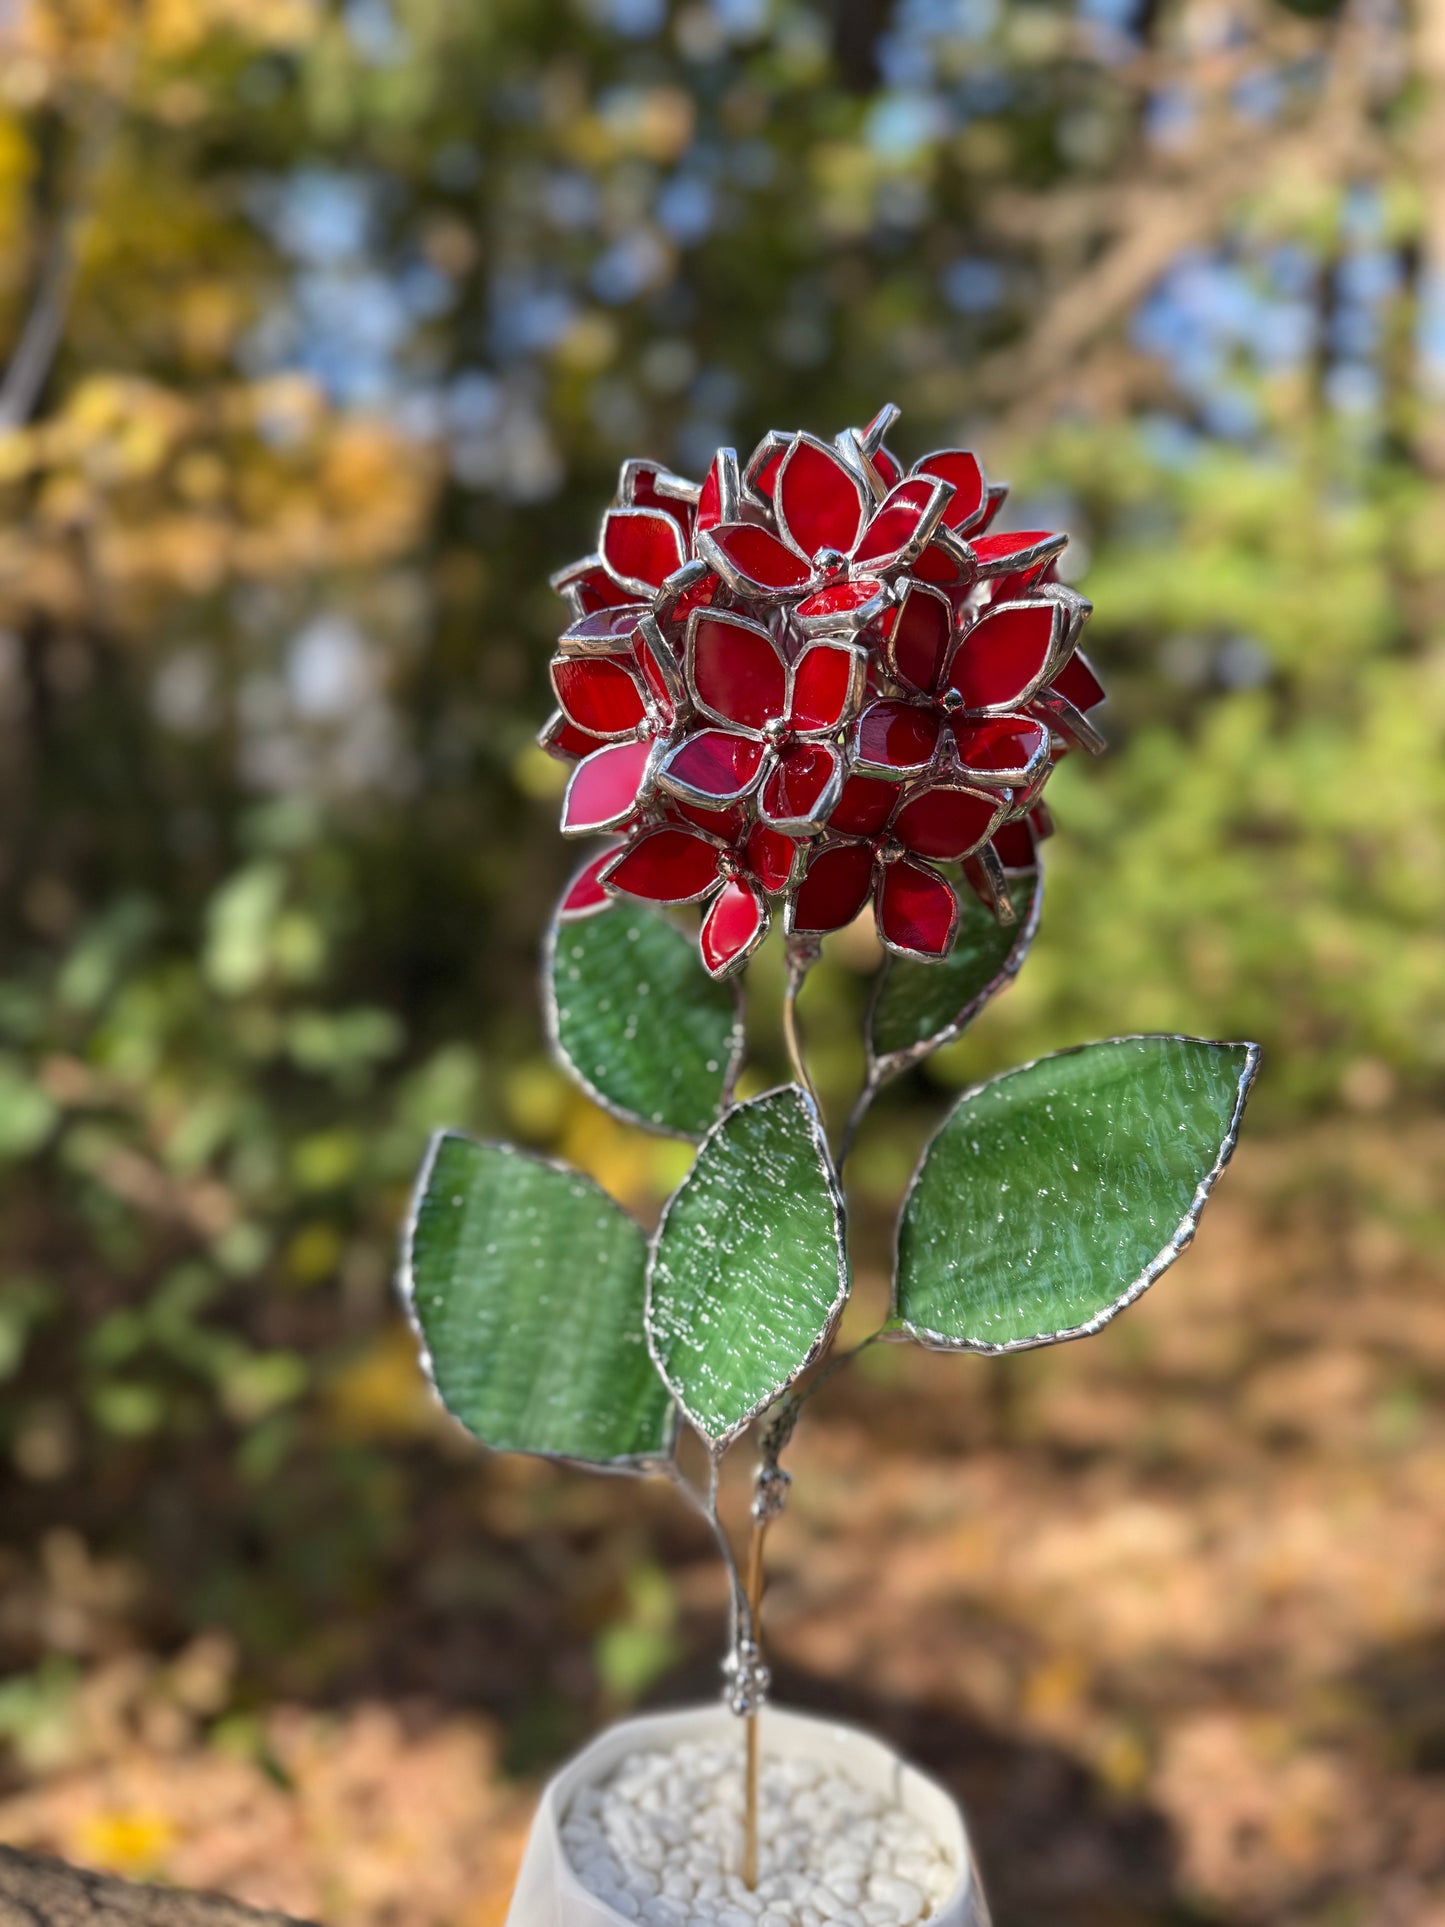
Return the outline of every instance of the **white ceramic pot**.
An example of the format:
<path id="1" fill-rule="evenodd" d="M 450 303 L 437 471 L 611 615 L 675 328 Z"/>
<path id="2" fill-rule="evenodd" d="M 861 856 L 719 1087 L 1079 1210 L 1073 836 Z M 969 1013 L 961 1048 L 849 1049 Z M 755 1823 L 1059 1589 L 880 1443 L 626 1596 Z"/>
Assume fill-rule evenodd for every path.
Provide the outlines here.
<path id="1" fill-rule="evenodd" d="M 629 1752 L 693 1741 L 719 1742 L 742 1738 L 738 1721 L 720 1702 L 711 1705 L 634 1718 L 610 1727 L 562 1767 L 545 1787 L 533 1824 L 506 1927 L 636 1927 L 582 1885 L 569 1867 L 560 1837 L 560 1825 L 577 1791 L 605 1777 Z M 923 1825 L 945 1847 L 961 1872 L 953 1891 L 930 1918 L 930 1927 L 990 1927 L 990 1914 L 974 1864 L 961 1809 L 944 1789 L 875 1737 L 847 1725 L 770 1706 L 760 1714 L 764 1754 L 803 1755 L 844 1772 L 860 1784 L 883 1795 Z"/>

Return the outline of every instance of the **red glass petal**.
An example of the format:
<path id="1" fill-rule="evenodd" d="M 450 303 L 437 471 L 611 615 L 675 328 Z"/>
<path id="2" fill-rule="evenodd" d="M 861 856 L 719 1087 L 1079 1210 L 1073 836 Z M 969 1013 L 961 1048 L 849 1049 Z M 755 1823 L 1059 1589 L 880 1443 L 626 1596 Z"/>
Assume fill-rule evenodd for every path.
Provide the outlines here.
<path id="1" fill-rule="evenodd" d="M 859 718 L 856 752 L 858 762 L 882 773 L 908 774 L 928 767 L 937 743 L 940 718 L 934 707 L 886 699 L 871 704 Z"/>
<path id="2" fill-rule="evenodd" d="M 826 845 L 813 855 L 797 892 L 789 923 L 790 929 L 800 934 L 823 934 L 849 925 L 868 900 L 873 880 L 873 851 L 867 842 Z"/>
<path id="3" fill-rule="evenodd" d="M 749 459 L 744 476 L 747 487 L 764 502 L 772 503 L 780 466 L 791 445 L 791 438 L 771 430 L 756 447 Z"/>
<path id="4" fill-rule="evenodd" d="M 711 554 L 721 572 L 732 579 L 734 585 L 745 592 L 784 596 L 805 588 L 810 574 L 809 565 L 770 531 L 750 522 L 720 525 L 702 537 L 700 545 Z"/>
<path id="5" fill-rule="evenodd" d="M 842 762 L 836 750 L 828 744 L 796 744 L 777 754 L 773 767 L 764 777 L 758 801 L 761 814 L 774 825 L 813 825 L 824 820 L 834 799 Z"/>
<path id="6" fill-rule="evenodd" d="M 924 694 L 933 694 L 939 687 L 953 635 L 953 608 L 945 596 L 921 584 L 911 584 L 904 596 L 888 635 L 885 658 L 894 677 Z"/>
<path id="7" fill-rule="evenodd" d="M 647 740 L 606 745 L 578 764 L 567 787 L 560 827 L 564 835 L 584 835 L 619 826 L 636 809 L 640 787 L 647 772 L 652 743 Z"/>
<path id="8" fill-rule="evenodd" d="M 955 492 L 943 515 L 944 526 L 956 530 L 972 525 L 986 503 L 986 486 L 982 470 L 976 456 L 966 450 L 937 451 L 925 457 L 915 465 L 914 474 L 931 476 L 951 483 Z"/>
<path id="9" fill-rule="evenodd" d="M 806 647 L 793 665 L 788 716 L 790 727 L 801 733 L 834 732 L 855 713 L 862 693 L 862 653 L 845 645 L 819 641 Z"/>
<path id="10" fill-rule="evenodd" d="M 757 739 L 708 728 L 686 737 L 667 757 L 659 777 L 665 788 L 679 787 L 691 793 L 687 800 L 706 798 L 723 805 L 748 793 L 759 774 L 765 752 L 763 743 Z"/>
<path id="11" fill-rule="evenodd" d="M 668 811 L 669 817 L 684 820 L 731 845 L 735 844 L 744 831 L 748 816 L 748 807 L 744 802 L 722 809 L 711 809 L 679 800 L 671 800 Z"/>
<path id="12" fill-rule="evenodd" d="M 1045 601 L 1010 604 L 989 612 L 963 637 L 950 667 L 948 679 L 970 709 L 985 709 L 1016 704 L 1031 695 L 1048 668 L 1062 612 L 1058 604 Z"/>
<path id="13" fill-rule="evenodd" d="M 656 619 L 672 633 L 684 626 L 689 615 L 696 609 L 711 606 L 722 587 L 719 576 L 698 560 L 685 566 L 678 579 L 684 585 L 660 596 L 655 605 Z"/>
<path id="14" fill-rule="evenodd" d="M 784 891 L 792 881 L 797 862 L 799 846 L 793 839 L 765 824 L 760 823 L 751 828 L 744 851 L 744 862 L 763 889 L 775 894 Z"/>
<path id="15" fill-rule="evenodd" d="M 592 611 L 570 624 L 559 640 L 559 648 L 565 653 L 594 653 L 621 649 L 631 644 L 639 617 L 648 613 L 649 604 L 629 602 L 608 608 Z"/>
<path id="16" fill-rule="evenodd" d="M 905 858 L 885 865 L 877 896 L 876 913 L 880 934 L 892 948 L 925 958 L 945 957 L 952 945 L 959 912 L 957 898 L 946 879 L 927 865 L 915 863 Z"/>
<path id="17" fill-rule="evenodd" d="M 1020 784 L 1028 782 L 1048 764 L 1049 732 L 1042 724 L 1028 717 L 1003 716 L 980 721 L 963 717 L 951 718 L 951 727 L 963 767 L 991 782 Z"/>
<path id="18" fill-rule="evenodd" d="M 701 488 L 697 507 L 696 526 L 699 530 L 706 530 L 716 527 L 723 518 L 722 486 L 719 466 L 721 459 L 720 453 L 710 466 Z"/>
<path id="19" fill-rule="evenodd" d="M 917 855 L 944 861 L 957 861 L 986 841 L 1001 812 L 997 798 L 957 787 L 939 785 L 919 791 L 905 801 L 894 820 L 891 831 L 904 848 Z"/>
<path id="20" fill-rule="evenodd" d="M 969 540 L 982 575 L 992 575 L 1002 571 L 1029 568 L 1053 558 L 1067 545 L 1067 534 L 1033 530 L 978 536 Z"/>
<path id="21" fill-rule="evenodd" d="M 847 777 L 837 804 L 829 817 L 829 829 L 845 836 L 873 837 L 879 833 L 887 822 L 900 791 L 900 785 L 856 773 Z"/>
<path id="22" fill-rule="evenodd" d="M 604 739 L 580 730 L 560 710 L 555 712 L 538 736 L 538 744 L 549 754 L 562 761 L 573 761 L 591 754 L 603 745 Z"/>
<path id="23" fill-rule="evenodd" d="M 885 447 L 880 446 L 870 458 L 876 471 L 884 483 L 885 488 L 892 488 L 903 478 L 902 466 L 895 456 Z"/>
<path id="24" fill-rule="evenodd" d="M 625 603 L 632 599 L 628 592 L 612 580 L 596 556 L 590 556 L 553 575 L 550 585 L 584 614 L 603 608 Z"/>
<path id="25" fill-rule="evenodd" d="M 885 568 L 901 565 L 923 549 L 944 513 L 948 489 L 925 478 L 908 479 L 893 488 L 872 517 L 855 551 L 855 562 Z"/>
<path id="26" fill-rule="evenodd" d="M 613 738 L 636 729 L 646 715 L 642 688 L 630 668 L 615 658 L 603 656 L 584 656 L 554 659 L 550 676 L 559 703 L 576 727 L 602 738 Z"/>
<path id="27" fill-rule="evenodd" d="M 983 512 L 977 525 L 979 533 L 990 526 L 1002 508 L 1009 494 L 1008 484 L 995 483 L 988 486 Z"/>
<path id="28" fill-rule="evenodd" d="M 713 976 L 723 976 L 743 962 L 759 944 L 766 933 L 768 918 L 766 905 L 760 894 L 745 880 L 736 877 L 727 882 L 706 913 L 700 935 L 700 949 L 705 966 Z"/>
<path id="29" fill-rule="evenodd" d="M 794 440 L 782 462 L 774 490 L 780 531 L 807 558 L 826 548 L 850 554 L 862 527 L 865 512 L 863 490 L 853 473 L 834 452 L 812 438 L 800 435 Z"/>
<path id="30" fill-rule="evenodd" d="M 1037 866 L 1037 854 L 1034 834 L 1026 818 L 1000 825 L 992 837 L 992 846 L 1000 862 L 1006 869 L 1029 870 Z"/>
<path id="31" fill-rule="evenodd" d="M 654 510 L 623 508 L 608 511 L 603 521 L 601 552 L 608 569 L 620 583 L 639 591 L 655 590 L 686 558 L 681 529 L 671 515 Z"/>
<path id="32" fill-rule="evenodd" d="M 688 647 L 688 679 L 696 700 L 720 720 L 754 731 L 786 713 L 787 671 L 774 639 L 767 631 L 739 617 L 702 612 L 690 619 Z"/>
<path id="33" fill-rule="evenodd" d="M 794 618 L 805 633 L 829 633 L 850 634 L 882 612 L 885 605 L 885 586 L 879 578 L 863 575 L 832 584 L 799 602 L 793 612 Z"/>
<path id="34" fill-rule="evenodd" d="M 689 540 L 694 517 L 694 506 L 685 496 L 663 492 L 658 486 L 660 476 L 675 484 L 682 480 L 669 471 L 649 462 L 634 459 L 624 463 L 617 498 L 629 506 L 652 509 L 668 515 L 678 524 L 685 546 Z"/>
<path id="35" fill-rule="evenodd" d="M 592 857 L 571 880 L 558 906 L 556 914 L 558 922 L 569 922 L 581 919 L 607 907 L 610 900 L 600 881 L 601 872 L 611 861 L 616 852 L 613 846 Z"/>
<path id="36" fill-rule="evenodd" d="M 910 565 L 910 572 L 914 578 L 946 590 L 961 589 L 972 583 L 976 574 L 976 566 L 968 547 L 945 530 L 940 530 Z"/>
<path id="37" fill-rule="evenodd" d="M 1082 712 L 1086 712 L 1104 699 L 1106 693 L 1087 658 L 1077 651 L 1051 681 L 1051 687 Z"/>
<path id="38" fill-rule="evenodd" d="M 610 862 L 603 875 L 608 886 L 646 900 L 667 903 L 695 901 L 715 885 L 718 877 L 718 850 L 702 836 L 680 828 L 664 827 L 645 832 Z"/>
<path id="39" fill-rule="evenodd" d="M 995 604 L 1022 598 L 1043 583 L 1056 578 L 1055 559 L 1049 558 L 1030 567 L 990 577 L 987 584 L 989 602 Z"/>

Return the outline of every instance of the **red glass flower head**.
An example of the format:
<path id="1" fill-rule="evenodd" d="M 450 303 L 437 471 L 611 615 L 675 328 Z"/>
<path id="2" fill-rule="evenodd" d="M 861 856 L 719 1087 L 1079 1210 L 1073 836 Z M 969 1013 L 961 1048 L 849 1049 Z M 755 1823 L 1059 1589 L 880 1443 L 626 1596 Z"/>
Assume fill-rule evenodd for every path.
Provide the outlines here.
<path id="1" fill-rule="evenodd" d="M 885 442 L 898 414 L 891 406 L 829 444 L 807 433 L 768 433 L 745 464 L 724 448 L 698 485 L 649 462 L 626 462 L 595 551 L 552 579 L 573 612 L 551 665 L 557 708 L 539 740 L 574 767 L 563 806 L 563 834 L 618 838 L 572 882 L 559 914 L 592 915 L 619 892 L 664 904 L 702 903 L 701 956 L 716 977 L 743 967 L 781 909 L 790 936 L 812 938 L 849 923 L 872 898 L 881 941 L 896 953 L 936 959 L 949 953 L 959 917 L 956 881 L 964 881 L 1007 922 L 1006 872 L 1033 867 L 1050 822 L 1040 797 L 1055 760 L 1071 746 L 1103 747 L 1089 714 L 1104 692 L 1076 645 L 1091 605 L 1055 578 L 1065 536 L 1044 531 L 991 532 L 1006 493 L 966 450 L 937 450 L 905 471 Z"/>

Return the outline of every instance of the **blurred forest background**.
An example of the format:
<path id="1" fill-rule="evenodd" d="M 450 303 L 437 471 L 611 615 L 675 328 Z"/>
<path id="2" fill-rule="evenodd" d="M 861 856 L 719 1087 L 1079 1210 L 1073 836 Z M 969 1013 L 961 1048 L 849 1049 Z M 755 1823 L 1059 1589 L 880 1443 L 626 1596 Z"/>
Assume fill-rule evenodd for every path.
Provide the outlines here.
<path id="1" fill-rule="evenodd" d="M 648 452 L 691 472 L 771 425 L 832 430 L 898 400 L 908 453 L 961 438 L 1015 484 L 1015 520 L 1072 529 L 1072 576 L 1093 598 L 1113 753 L 1060 771 L 1043 934 L 1022 980 L 966 1039 L 892 1093 L 856 1162 L 866 1297 L 876 1301 L 897 1190 L 951 1089 L 1009 1061 L 1088 1036 L 1156 1027 L 1265 1042 L 1245 1147 L 1187 1264 L 1101 1339 L 1003 1363 L 887 1353 L 829 1388 L 796 1444 L 796 1502 L 778 1531 L 769 1629 L 783 1693 L 885 1729 L 969 1799 L 1001 1927 L 1221 1922 L 1434 1927 L 1445 1921 L 1445 1234 L 1445 742 L 1445 0 L 328 0 L 0 0 L 0 1839 L 367 1927 L 497 1927 L 538 1775 L 602 1720 L 639 1701 L 714 1691 L 722 1586 L 702 1535 L 666 1491 L 481 1457 L 427 1406 L 390 1294 L 396 1223 L 428 1129 L 445 1122 L 558 1148 L 646 1215 L 681 1174 L 680 1151 L 609 1122 L 547 1066 L 535 998 L 537 944 L 571 857 L 555 836 L 558 771 L 533 746 L 559 613 L 546 574 L 586 548 L 621 456 Z M 847 1101 L 871 941 L 847 933 L 811 981 L 803 1007 L 826 1095 Z M 763 958 L 758 1076 L 774 1050 Z"/>

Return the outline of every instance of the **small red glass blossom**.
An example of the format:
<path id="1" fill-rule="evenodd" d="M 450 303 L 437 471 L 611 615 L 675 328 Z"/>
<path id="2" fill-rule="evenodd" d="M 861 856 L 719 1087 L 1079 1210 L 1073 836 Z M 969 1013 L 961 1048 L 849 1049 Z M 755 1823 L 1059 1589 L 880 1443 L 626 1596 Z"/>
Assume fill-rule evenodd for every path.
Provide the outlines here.
<path id="1" fill-rule="evenodd" d="M 681 822 L 665 821 L 642 830 L 622 849 L 601 860 L 596 874 L 598 886 L 662 904 L 707 903 L 699 939 L 704 964 L 713 977 L 729 977 L 742 967 L 765 938 L 772 922 L 769 897 L 789 889 L 797 868 L 797 845 L 768 826 L 756 823 L 736 845 Z"/>

